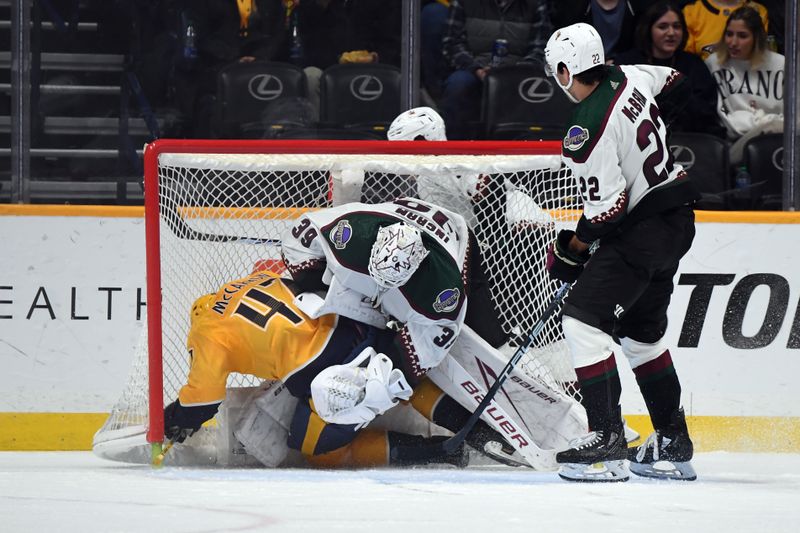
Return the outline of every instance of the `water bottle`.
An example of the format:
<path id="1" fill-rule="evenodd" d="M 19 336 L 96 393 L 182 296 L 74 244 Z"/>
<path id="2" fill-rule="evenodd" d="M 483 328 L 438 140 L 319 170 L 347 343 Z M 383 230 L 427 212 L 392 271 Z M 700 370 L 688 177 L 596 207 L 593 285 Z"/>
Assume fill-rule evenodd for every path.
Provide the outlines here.
<path id="1" fill-rule="evenodd" d="M 734 202 L 734 207 L 740 209 L 749 209 L 751 206 L 752 197 L 751 176 L 746 166 L 743 165 L 739 167 L 735 176 L 735 180 L 734 185 L 735 189 L 733 198 Z"/>
<path id="2" fill-rule="evenodd" d="M 491 61 L 490 66 L 495 67 L 500 66 L 504 61 L 509 52 L 508 45 L 508 40 L 504 39 L 496 39 L 493 44 Z"/>
<path id="3" fill-rule="evenodd" d="M 191 66 L 197 60 L 198 54 L 196 43 L 196 34 L 193 22 L 190 21 L 186 26 L 183 45 L 183 58 L 187 66 Z"/>
<path id="4" fill-rule="evenodd" d="M 749 188 L 751 184 L 751 176 L 746 166 L 743 165 L 739 167 L 735 176 L 735 185 L 736 189 L 744 190 Z"/>
<path id="5" fill-rule="evenodd" d="M 768 35 L 767 38 L 767 48 L 773 52 L 778 52 L 778 45 L 776 37 L 773 35 Z"/>
<path id="6" fill-rule="evenodd" d="M 298 16 L 296 11 L 292 13 L 290 29 L 291 34 L 290 41 L 289 58 L 291 63 L 302 68 L 304 61 L 304 52 L 302 40 L 299 31 Z"/>

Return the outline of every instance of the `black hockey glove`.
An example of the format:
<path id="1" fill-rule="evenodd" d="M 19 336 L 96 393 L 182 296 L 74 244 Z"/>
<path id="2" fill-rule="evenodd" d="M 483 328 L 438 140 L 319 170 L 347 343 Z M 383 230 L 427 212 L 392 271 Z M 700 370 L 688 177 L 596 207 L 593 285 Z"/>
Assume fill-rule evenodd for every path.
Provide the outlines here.
<path id="1" fill-rule="evenodd" d="M 582 272 L 585 264 L 590 257 L 589 251 L 577 254 L 569 250 L 569 243 L 576 232 L 569 230 L 561 230 L 558 234 L 557 238 L 550 246 L 547 251 L 547 259 L 546 266 L 551 278 L 570 283 L 575 282 Z"/>
<path id="2" fill-rule="evenodd" d="M 165 407 L 164 414 L 164 434 L 167 439 L 177 443 L 182 443 L 186 439 L 198 431 L 204 422 L 212 418 L 220 405 L 218 404 L 184 407 L 176 400 Z"/>

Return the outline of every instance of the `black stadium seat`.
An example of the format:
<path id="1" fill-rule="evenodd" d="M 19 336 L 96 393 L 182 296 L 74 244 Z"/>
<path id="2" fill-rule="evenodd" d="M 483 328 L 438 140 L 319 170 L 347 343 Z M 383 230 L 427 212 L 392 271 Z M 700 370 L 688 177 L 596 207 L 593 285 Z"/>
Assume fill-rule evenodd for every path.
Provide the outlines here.
<path id="1" fill-rule="evenodd" d="M 342 64 L 329 67 L 323 72 L 320 81 L 320 125 L 324 127 L 354 129 L 379 132 L 383 135 L 391 122 L 401 111 L 400 93 L 401 73 L 397 67 L 383 64 Z"/>
<path id="2" fill-rule="evenodd" d="M 727 141 L 709 134 L 682 132 L 676 132 L 670 136 L 670 149 L 673 155 L 675 162 L 681 164 L 702 194 L 702 198 L 696 205 L 697 209 L 716 210 L 723 210 L 728 207 L 732 188 L 729 170 L 729 146 Z"/>
<path id="3" fill-rule="evenodd" d="M 483 88 L 482 121 L 485 127 L 485 136 L 489 139 L 562 139 L 574 106 L 562 91 L 555 84 L 554 80 L 545 75 L 542 67 L 532 64 L 519 64 L 491 69 L 485 78 Z"/>
<path id="4" fill-rule="evenodd" d="M 753 188 L 753 208 L 761 210 L 782 210 L 783 172 L 783 156 L 784 138 L 782 133 L 768 134 L 755 137 L 746 143 L 744 150 L 744 160 L 751 177 Z"/>
<path id="5" fill-rule="evenodd" d="M 216 110 L 216 130 L 220 136 L 230 138 L 259 138 L 271 135 L 272 128 L 282 128 L 288 125 L 309 125 L 302 121 L 304 114 L 298 111 L 308 104 L 306 98 L 306 77 L 302 69 L 287 63 L 254 61 L 247 63 L 234 63 L 223 68 L 218 75 Z"/>

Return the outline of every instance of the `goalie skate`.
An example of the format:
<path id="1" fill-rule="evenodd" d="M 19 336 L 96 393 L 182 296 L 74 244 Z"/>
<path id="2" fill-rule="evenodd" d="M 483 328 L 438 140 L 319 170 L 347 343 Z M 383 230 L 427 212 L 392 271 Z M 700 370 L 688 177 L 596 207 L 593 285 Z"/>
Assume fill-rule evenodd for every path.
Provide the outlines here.
<path id="1" fill-rule="evenodd" d="M 484 445 L 482 453 L 487 457 L 497 462 L 511 467 L 530 466 L 515 450 L 514 453 L 510 453 L 506 446 L 497 441 L 489 441 Z"/>

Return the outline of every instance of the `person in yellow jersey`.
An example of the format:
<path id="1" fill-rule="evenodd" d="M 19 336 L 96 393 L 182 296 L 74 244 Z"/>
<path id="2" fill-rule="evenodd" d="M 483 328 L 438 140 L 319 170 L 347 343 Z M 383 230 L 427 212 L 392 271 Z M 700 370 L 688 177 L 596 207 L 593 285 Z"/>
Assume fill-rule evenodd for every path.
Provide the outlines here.
<path id="1" fill-rule="evenodd" d="M 288 447 L 300 451 L 311 464 L 317 466 L 368 466 L 418 464 L 417 460 L 396 455 L 390 459 L 392 449 L 433 443 L 444 437 L 424 437 L 364 427 L 376 416 L 396 405 L 399 400 L 410 400 L 411 405 L 430 420 L 447 429 L 458 430 L 471 414 L 427 379 L 419 384 L 413 394 L 405 378 L 381 352 L 383 346 L 391 342 L 394 332 L 376 328 L 333 313 L 310 319 L 298 306 L 299 292 L 291 281 L 265 271 L 227 283 L 215 293 L 202 296 L 193 304 L 187 344 L 190 357 L 190 368 L 187 382 L 179 391 L 178 398 L 164 409 L 165 438 L 181 443 L 215 415 L 225 396 L 227 377 L 232 372 L 252 375 L 265 380 L 281 380 L 291 394 L 299 399 L 289 426 Z M 504 443 L 502 438 L 482 422 L 470 435 L 467 443 L 481 450 L 488 441 Z M 423 461 L 467 465 L 464 452 Z"/>
<path id="2" fill-rule="evenodd" d="M 745 6 L 751 7 L 756 10 L 762 19 L 765 29 L 768 29 L 768 12 L 766 7 L 760 3 L 749 0 L 698 0 L 683 7 L 683 13 L 686 21 L 688 36 L 684 49 L 688 52 L 698 55 L 704 60 L 714 53 L 726 26 L 727 20 L 731 13 L 738 8 Z"/>

